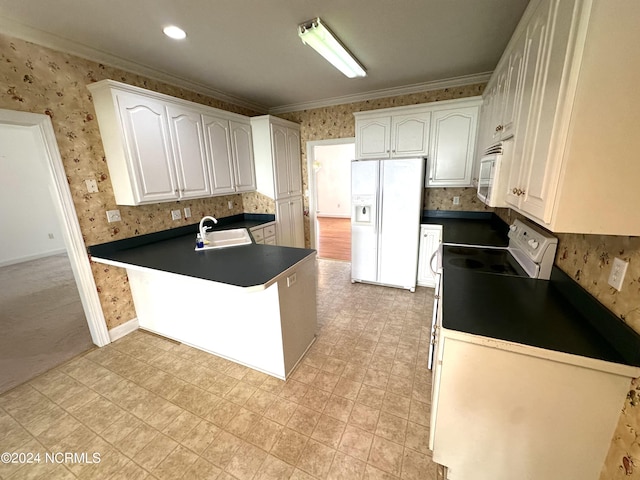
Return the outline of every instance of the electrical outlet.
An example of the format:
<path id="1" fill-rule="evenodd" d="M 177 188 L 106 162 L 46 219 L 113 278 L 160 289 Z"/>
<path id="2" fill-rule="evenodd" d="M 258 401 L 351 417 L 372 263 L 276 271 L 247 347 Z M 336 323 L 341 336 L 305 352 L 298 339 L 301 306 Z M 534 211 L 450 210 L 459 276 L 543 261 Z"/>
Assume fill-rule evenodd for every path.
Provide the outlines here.
<path id="1" fill-rule="evenodd" d="M 232 201 L 228 201 L 228 208 L 229 210 L 233 209 L 233 203 Z"/>
<path id="2" fill-rule="evenodd" d="M 48 236 L 49 239 L 54 239 L 54 235 L 53 233 L 49 233 Z"/>
<path id="3" fill-rule="evenodd" d="M 608 283 L 614 288 L 619 291 L 621 290 L 624 279 L 628 265 L 628 262 L 616 257 L 613 262 L 613 265 L 608 279 Z"/>
<path id="4" fill-rule="evenodd" d="M 92 179 L 88 179 L 90 180 L 85 180 L 86 187 L 88 193 L 96 193 L 98 192 L 98 188 L 96 180 Z"/>
<path id="5" fill-rule="evenodd" d="M 177 210 L 172 210 L 171 212 L 171 216 L 172 220 L 179 220 L 182 218 L 181 215 L 181 210 L 179 209 Z"/>
<path id="6" fill-rule="evenodd" d="M 190 207 L 185 207 L 184 210 L 184 217 L 186 218 L 190 218 L 191 216 L 191 211 Z"/>
<path id="7" fill-rule="evenodd" d="M 454 196 L 453 199 L 453 205 L 459 205 L 460 203 L 460 197 L 458 196 Z"/>
<path id="8" fill-rule="evenodd" d="M 296 283 L 297 279 L 297 275 L 298 274 L 294 273 L 288 277 L 287 278 L 287 287 L 290 287 Z"/>
<path id="9" fill-rule="evenodd" d="M 106 212 L 108 222 L 110 223 L 115 222 L 121 221 L 121 217 L 120 212 L 119 210 L 110 210 Z"/>

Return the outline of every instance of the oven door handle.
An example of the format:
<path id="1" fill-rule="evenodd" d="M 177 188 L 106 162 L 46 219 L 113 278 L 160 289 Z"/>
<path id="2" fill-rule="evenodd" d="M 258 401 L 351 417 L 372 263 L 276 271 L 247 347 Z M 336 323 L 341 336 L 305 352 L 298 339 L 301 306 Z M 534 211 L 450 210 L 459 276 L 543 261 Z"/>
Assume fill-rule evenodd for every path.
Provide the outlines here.
<path id="1" fill-rule="evenodd" d="M 430 259 L 429 264 L 430 269 L 435 276 L 437 273 L 436 269 L 434 269 L 433 264 L 433 260 L 434 260 L 441 249 L 442 248 L 442 244 L 441 241 L 438 245 L 438 248 L 435 250 Z"/>

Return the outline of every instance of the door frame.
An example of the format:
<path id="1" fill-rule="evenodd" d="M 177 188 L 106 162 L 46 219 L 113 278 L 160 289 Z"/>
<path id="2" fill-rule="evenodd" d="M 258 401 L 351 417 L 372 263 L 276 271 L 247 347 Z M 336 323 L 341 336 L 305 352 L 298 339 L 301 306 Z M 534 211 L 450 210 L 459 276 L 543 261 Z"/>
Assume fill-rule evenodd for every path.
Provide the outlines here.
<path id="1" fill-rule="evenodd" d="M 26 127 L 31 128 L 42 143 L 44 149 L 53 204 L 61 224 L 61 228 L 67 252 L 78 289 L 93 343 L 100 347 L 107 345 L 111 341 L 97 291 L 95 281 L 73 201 L 50 117 L 42 114 L 0 109 L 0 124 Z"/>
<path id="2" fill-rule="evenodd" d="M 348 137 L 344 138 L 339 138 L 323 140 L 309 141 L 306 144 L 306 152 L 308 177 L 307 181 L 309 193 L 308 197 L 309 207 L 310 237 L 310 248 L 317 249 L 317 237 L 316 226 L 317 218 L 316 214 L 317 200 L 316 177 L 316 172 L 312 165 L 315 163 L 315 146 L 322 146 L 341 145 L 355 143 L 355 137 Z"/>

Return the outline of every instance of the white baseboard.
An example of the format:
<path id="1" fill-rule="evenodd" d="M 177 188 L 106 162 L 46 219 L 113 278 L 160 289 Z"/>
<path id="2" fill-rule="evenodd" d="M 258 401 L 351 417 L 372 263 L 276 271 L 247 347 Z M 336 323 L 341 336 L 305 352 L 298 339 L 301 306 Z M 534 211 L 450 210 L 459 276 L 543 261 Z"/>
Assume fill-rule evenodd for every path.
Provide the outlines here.
<path id="1" fill-rule="evenodd" d="M 117 340 L 138 329 L 139 327 L 139 323 L 137 318 L 134 318 L 129 321 L 112 329 L 109 330 L 109 336 L 112 342 Z"/>
<path id="2" fill-rule="evenodd" d="M 0 262 L 0 267 L 12 265 L 29 261 L 47 257 L 60 254 L 68 252 L 64 247 L 60 249 L 56 249 L 25 256 L 14 258 L 2 260 Z"/>

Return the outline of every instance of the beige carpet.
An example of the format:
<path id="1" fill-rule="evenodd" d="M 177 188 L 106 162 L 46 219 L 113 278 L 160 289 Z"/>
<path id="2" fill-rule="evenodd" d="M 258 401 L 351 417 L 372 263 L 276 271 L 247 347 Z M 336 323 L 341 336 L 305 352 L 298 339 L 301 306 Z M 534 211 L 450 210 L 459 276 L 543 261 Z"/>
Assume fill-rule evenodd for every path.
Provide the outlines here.
<path id="1" fill-rule="evenodd" d="M 76 284 L 67 255 L 53 256 L 0 268 L 0 393 L 24 382 L 58 365 L 93 346 Z"/>

